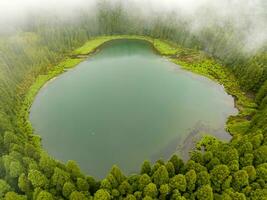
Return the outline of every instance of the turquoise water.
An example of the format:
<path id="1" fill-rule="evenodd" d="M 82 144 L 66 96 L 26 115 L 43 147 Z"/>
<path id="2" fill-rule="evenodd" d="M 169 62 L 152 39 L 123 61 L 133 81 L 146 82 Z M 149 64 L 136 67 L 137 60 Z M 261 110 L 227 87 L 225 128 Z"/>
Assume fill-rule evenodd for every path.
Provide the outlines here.
<path id="1" fill-rule="evenodd" d="M 143 160 L 147 159 L 153 161 L 160 158 L 168 159 L 174 153 L 196 126 L 203 124 L 210 129 L 220 133 L 222 137 L 229 137 L 224 131 L 224 126 L 227 116 L 236 113 L 233 98 L 224 91 L 223 87 L 205 78 L 183 70 L 163 57 L 156 54 L 148 43 L 134 40 L 116 40 L 108 43 L 97 53 L 67 72 L 46 84 L 39 92 L 31 108 L 30 119 L 37 134 L 41 135 L 44 148 L 55 158 L 62 161 L 76 160 L 84 172 L 100 178 L 104 177 L 115 163 L 127 174 L 138 171 Z"/>

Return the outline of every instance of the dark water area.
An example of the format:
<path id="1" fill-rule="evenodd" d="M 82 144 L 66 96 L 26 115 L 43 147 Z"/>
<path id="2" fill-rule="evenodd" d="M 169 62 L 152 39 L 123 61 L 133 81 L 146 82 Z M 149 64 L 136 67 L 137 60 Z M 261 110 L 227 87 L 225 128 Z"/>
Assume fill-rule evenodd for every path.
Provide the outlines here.
<path id="1" fill-rule="evenodd" d="M 99 178 L 103 178 L 114 164 L 118 165 L 125 174 L 138 172 L 142 163 L 146 159 L 154 161 L 160 158 L 167 159 L 175 152 L 182 151 L 187 148 L 181 148 L 192 134 L 196 127 L 206 127 L 197 131 L 210 131 L 224 139 L 229 139 L 229 135 L 223 129 L 228 116 L 238 112 L 234 107 L 234 99 L 224 91 L 222 86 L 203 77 L 180 69 L 179 66 L 156 54 L 148 43 L 141 41 L 125 40 L 111 41 L 104 45 L 99 52 L 47 84 L 39 92 L 31 108 L 30 119 L 36 133 L 42 137 L 42 144 L 50 155 L 61 161 L 76 160 L 84 172 Z"/>

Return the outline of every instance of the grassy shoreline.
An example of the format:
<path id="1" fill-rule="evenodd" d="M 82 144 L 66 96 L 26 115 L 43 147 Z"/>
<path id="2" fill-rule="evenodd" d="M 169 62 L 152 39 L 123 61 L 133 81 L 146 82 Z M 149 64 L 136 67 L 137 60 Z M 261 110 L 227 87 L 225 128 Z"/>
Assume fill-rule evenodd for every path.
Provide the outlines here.
<path id="1" fill-rule="evenodd" d="M 45 74 L 41 74 L 35 79 L 33 83 L 27 91 L 24 99 L 22 103 L 19 107 L 18 117 L 19 127 L 22 132 L 29 133 L 34 133 L 33 129 L 29 120 L 29 114 L 32 103 L 39 90 L 52 79 L 77 65 L 99 49 L 105 43 L 113 40 L 122 39 L 130 39 L 141 40 L 149 42 L 160 55 L 168 57 L 173 62 L 181 66 L 181 68 L 207 77 L 223 85 L 227 93 L 231 95 L 235 98 L 235 104 L 240 113 L 236 116 L 229 116 L 226 126 L 226 130 L 233 136 L 237 134 L 245 132 L 249 125 L 249 116 L 252 115 L 256 108 L 256 104 L 252 100 L 248 98 L 244 92 L 242 92 L 235 78 L 231 72 L 224 67 L 220 65 L 214 60 L 208 57 L 205 53 L 190 49 L 188 49 L 175 45 L 170 42 L 145 36 L 140 36 L 120 35 L 118 36 L 104 36 L 93 38 L 91 39 L 82 46 L 74 51 L 58 64 L 53 67 Z M 40 137 L 35 135 L 33 136 Z"/>

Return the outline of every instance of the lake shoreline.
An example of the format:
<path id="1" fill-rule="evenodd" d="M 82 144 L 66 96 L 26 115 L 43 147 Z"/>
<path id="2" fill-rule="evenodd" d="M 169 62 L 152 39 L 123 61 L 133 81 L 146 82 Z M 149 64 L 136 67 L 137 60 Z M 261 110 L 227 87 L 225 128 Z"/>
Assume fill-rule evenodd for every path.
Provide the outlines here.
<path id="1" fill-rule="evenodd" d="M 235 136 L 236 134 L 231 126 L 234 123 L 236 127 L 236 121 L 246 122 L 247 118 L 250 114 L 248 109 L 256 107 L 255 106 L 252 101 L 246 97 L 245 93 L 243 93 L 237 84 L 232 85 L 237 82 L 231 73 L 222 66 L 218 64 L 213 60 L 209 58 L 201 52 L 194 50 L 184 48 L 171 43 L 172 42 L 152 38 L 145 36 L 130 36 L 125 35 L 121 36 L 104 36 L 95 38 L 88 41 L 81 47 L 73 51 L 71 55 L 67 56 L 63 61 L 56 65 L 46 74 L 38 76 L 27 92 L 26 96 L 20 108 L 21 108 L 18 116 L 21 130 L 25 128 L 30 129 L 32 133 L 35 133 L 29 120 L 30 109 L 35 97 L 41 88 L 45 87 L 49 82 L 57 78 L 61 74 L 69 69 L 73 68 L 86 59 L 97 52 L 105 44 L 111 41 L 124 39 L 129 40 L 142 40 L 150 43 L 154 50 L 162 56 L 166 57 L 174 63 L 180 65 L 182 69 L 190 71 L 194 73 L 202 75 L 222 85 L 227 93 L 234 97 L 235 105 L 239 112 L 237 116 L 229 116 L 226 126 L 226 130 L 230 135 Z M 208 62 L 217 66 L 216 70 L 213 71 L 213 74 L 208 73 L 208 69 L 210 70 L 210 65 L 205 65 Z M 227 77 L 227 79 L 221 78 L 222 74 Z M 198 54 L 200 54 L 203 58 L 199 59 Z"/>

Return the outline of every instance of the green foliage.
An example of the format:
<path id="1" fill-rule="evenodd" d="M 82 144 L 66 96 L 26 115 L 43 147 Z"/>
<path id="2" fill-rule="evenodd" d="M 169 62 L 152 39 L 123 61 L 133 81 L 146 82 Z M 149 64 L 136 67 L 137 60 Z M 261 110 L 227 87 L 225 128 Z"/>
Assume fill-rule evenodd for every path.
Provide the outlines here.
<path id="1" fill-rule="evenodd" d="M 128 197 L 125 198 L 125 200 L 136 200 L 135 196 L 130 194 L 126 196 Z"/>
<path id="2" fill-rule="evenodd" d="M 255 99 L 256 103 L 261 104 L 262 100 L 266 97 L 267 93 L 267 80 L 265 80 L 264 85 L 263 83 L 259 90 L 257 94 Z"/>
<path id="3" fill-rule="evenodd" d="M 113 176 L 116 180 L 118 184 L 122 183 L 125 179 L 126 178 L 121 171 L 116 165 L 114 165 L 111 170 L 110 174 L 113 175 Z"/>
<path id="4" fill-rule="evenodd" d="M 246 186 L 246 184 L 247 186 L 249 182 L 249 178 L 247 172 L 248 171 L 242 170 L 238 170 L 240 171 L 235 172 L 233 176 L 233 186 L 236 187 L 237 190 L 240 191 L 242 187 Z"/>
<path id="5" fill-rule="evenodd" d="M 179 158 L 178 159 L 177 155 L 173 155 L 170 160 L 170 161 L 173 165 L 175 170 L 176 175 L 177 174 L 181 171 L 183 170 L 184 165 L 183 161 Z"/>
<path id="6" fill-rule="evenodd" d="M 94 196 L 94 200 L 110 200 L 111 198 L 110 194 L 105 190 L 103 189 L 101 189 L 97 191 Z"/>
<path id="7" fill-rule="evenodd" d="M 150 183 L 151 183 L 151 178 L 146 174 L 144 174 L 140 177 L 139 182 L 139 190 L 141 190 L 142 191 L 144 187 Z"/>
<path id="8" fill-rule="evenodd" d="M 9 184 L 5 182 L 7 181 L 0 179 L 0 198 L 3 198 L 7 192 L 11 191 L 12 190 Z"/>
<path id="9" fill-rule="evenodd" d="M 40 171 L 36 170 L 30 170 L 28 176 L 28 180 L 30 181 L 34 188 L 46 188 L 48 185 L 48 180 L 45 175 L 43 175 Z"/>
<path id="10" fill-rule="evenodd" d="M 59 168 L 55 168 L 54 171 L 54 173 L 51 180 L 52 181 L 52 185 L 56 188 L 57 191 L 61 191 L 65 183 L 66 182 L 70 181 L 70 174 L 66 172 Z"/>
<path id="11" fill-rule="evenodd" d="M 260 180 L 267 181 L 267 163 L 263 163 L 265 164 L 262 164 L 258 166 L 257 165 L 256 172 L 257 178 Z"/>
<path id="12" fill-rule="evenodd" d="M 213 200 L 213 193 L 212 189 L 210 185 L 205 185 L 203 186 L 199 189 L 197 191 L 197 199 L 202 200 Z"/>
<path id="13" fill-rule="evenodd" d="M 44 172 L 47 177 L 51 177 L 53 175 L 55 166 L 56 166 L 56 162 L 45 153 L 41 153 L 40 159 L 39 162 L 40 170 L 41 168 L 43 172 Z"/>
<path id="14" fill-rule="evenodd" d="M 172 162 L 168 161 L 166 164 L 166 168 L 168 172 L 168 176 L 171 177 L 173 177 L 175 174 L 175 169 Z"/>
<path id="15" fill-rule="evenodd" d="M 211 181 L 215 188 L 215 190 L 220 191 L 220 187 L 227 179 L 230 174 L 229 168 L 225 165 L 218 165 L 214 167 L 211 171 Z"/>
<path id="16" fill-rule="evenodd" d="M 253 164 L 254 156 L 255 155 L 251 153 L 247 153 L 245 154 L 244 155 L 244 156 L 240 158 L 240 165 L 243 166 L 248 166 Z"/>
<path id="17" fill-rule="evenodd" d="M 267 145 L 264 145 L 260 147 L 254 151 L 254 161 L 255 165 L 256 165 L 267 162 Z"/>
<path id="18" fill-rule="evenodd" d="M 27 200 L 27 197 L 23 195 L 20 195 L 14 192 L 8 192 L 7 194 L 6 192 L 5 199 L 6 200 Z"/>
<path id="19" fill-rule="evenodd" d="M 77 191 L 73 191 L 70 196 L 69 199 L 72 200 L 81 200 L 81 199 L 85 200 L 89 199 L 82 193 Z"/>
<path id="20" fill-rule="evenodd" d="M 180 174 L 177 175 L 170 179 L 170 183 L 169 184 L 172 189 L 176 189 L 183 192 L 186 191 L 187 185 L 186 177 L 184 175 Z"/>
<path id="21" fill-rule="evenodd" d="M 168 171 L 167 170 L 165 166 L 163 164 L 162 167 L 161 165 L 153 175 L 152 178 L 154 183 L 159 186 L 164 184 L 168 183 L 169 179 Z"/>
<path id="22" fill-rule="evenodd" d="M 133 192 L 132 187 L 128 182 L 129 181 L 124 181 L 120 184 L 119 189 L 120 194 L 124 196 L 124 195 L 131 194 Z"/>
<path id="23" fill-rule="evenodd" d="M 82 174 L 79 167 L 75 161 L 71 160 L 69 160 L 66 164 L 66 168 L 69 173 L 70 173 L 73 178 L 78 177 L 82 177 Z"/>
<path id="24" fill-rule="evenodd" d="M 11 177 L 16 178 L 21 174 L 24 172 L 22 171 L 24 171 L 22 166 L 19 161 L 12 161 L 10 164 L 9 169 L 9 173 Z"/>
<path id="25" fill-rule="evenodd" d="M 145 200 L 153 200 L 153 198 L 149 196 L 146 196 L 142 199 Z"/>
<path id="26" fill-rule="evenodd" d="M 247 172 L 249 180 L 249 182 L 253 182 L 256 178 L 256 171 L 254 167 L 255 166 L 247 166 L 242 169 L 245 170 Z"/>
<path id="27" fill-rule="evenodd" d="M 197 184 L 198 186 L 209 185 L 210 183 L 210 174 L 206 171 L 201 171 L 201 172 L 197 174 Z"/>
<path id="28" fill-rule="evenodd" d="M 170 188 L 168 184 L 164 184 L 162 185 L 161 185 L 159 190 L 160 194 L 161 199 L 162 198 L 165 198 L 169 193 L 170 192 Z"/>
<path id="29" fill-rule="evenodd" d="M 74 192 L 76 188 L 75 189 L 75 185 L 70 182 L 65 182 L 64 186 L 63 187 L 62 193 L 64 197 L 68 198 L 72 193 L 73 192 Z"/>
<path id="30" fill-rule="evenodd" d="M 163 55 L 176 55 L 178 53 L 179 49 L 176 48 L 176 47 L 169 43 L 169 42 L 156 39 L 154 39 L 153 42 L 154 47 Z"/>
<path id="31" fill-rule="evenodd" d="M 92 194 L 95 193 L 99 185 L 98 181 L 97 183 L 96 181 L 93 177 L 89 176 L 87 176 L 86 179 L 89 185 L 90 194 L 91 192 Z"/>
<path id="32" fill-rule="evenodd" d="M 77 178 L 77 184 L 76 182 L 77 188 L 79 191 L 88 191 L 89 189 L 89 185 L 85 179 L 81 178 Z"/>
<path id="33" fill-rule="evenodd" d="M 251 199 L 256 200 L 265 200 L 267 196 L 267 189 L 261 189 L 263 190 L 259 189 L 256 189 L 256 190 L 252 192 L 251 197 Z"/>
<path id="34" fill-rule="evenodd" d="M 54 200 L 53 195 L 50 193 L 46 191 L 42 191 L 38 194 L 37 199 L 38 200 Z"/>
<path id="35" fill-rule="evenodd" d="M 217 30 L 205 30 L 200 36 L 192 35 L 183 24 L 164 23 L 158 19 L 154 21 L 156 25 L 145 29 L 139 26 L 140 20 L 130 23 L 123 10 L 115 6 L 106 5 L 103 1 L 100 5 L 101 9 L 96 17 L 100 25 L 98 30 L 94 30 L 94 23 L 85 17 L 83 21 L 73 25 L 55 26 L 37 19 L 32 27 L 5 37 L 0 36 L 0 144 L 0 198 L 21 200 L 26 199 L 93 199 L 98 200 L 121 199 L 176 199 L 180 200 L 191 199 L 266 199 L 267 193 L 266 187 L 267 179 L 267 85 L 266 50 L 262 50 L 248 56 L 241 55 L 240 51 L 232 46 L 233 42 L 230 32 L 226 33 L 219 26 Z M 158 53 L 166 56 L 183 68 L 205 76 L 222 84 L 228 93 L 234 97 L 236 106 L 239 110 L 239 115 L 228 118 L 227 129 L 233 136 L 232 140 L 228 143 L 221 142 L 214 137 L 206 136 L 197 144 L 197 151 L 193 151 L 188 161 L 184 163 L 177 155 L 173 155 L 167 163 L 160 161 L 153 165 L 148 160 L 143 163 L 140 174 L 126 177 L 115 165 L 105 179 L 98 181 L 91 177 L 86 177 L 81 171 L 75 161 L 69 161 L 65 164 L 53 159 L 42 150 L 41 143 L 41 138 L 35 135 L 29 120 L 29 110 L 35 96 L 39 90 L 46 82 L 86 59 L 88 55 L 95 52 L 99 46 L 111 40 L 124 38 L 144 40 L 150 43 Z M 256 95 L 255 102 L 241 89 L 248 91 L 252 96 Z M 200 48 L 206 52 L 199 51 Z"/>
<path id="36" fill-rule="evenodd" d="M 146 162 L 145 160 L 143 164 L 142 165 L 141 170 L 141 174 L 148 174 L 149 175 L 151 171 L 151 166 L 150 162 L 146 160 Z"/>
<path id="37" fill-rule="evenodd" d="M 197 180 L 196 172 L 193 170 L 188 171 L 185 175 L 186 180 L 187 184 L 187 187 L 189 191 L 193 191 L 195 188 L 196 178 Z"/>
<path id="38" fill-rule="evenodd" d="M 20 190 L 26 193 L 29 193 L 30 191 L 30 182 L 25 174 L 24 173 L 20 175 L 18 181 L 18 186 Z"/>
<path id="39" fill-rule="evenodd" d="M 158 193 L 157 187 L 154 183 L 150 183 L 145 187 L 143 192 L 144 196 L 148 196 L 153 198 L 157 197 Z"/>

